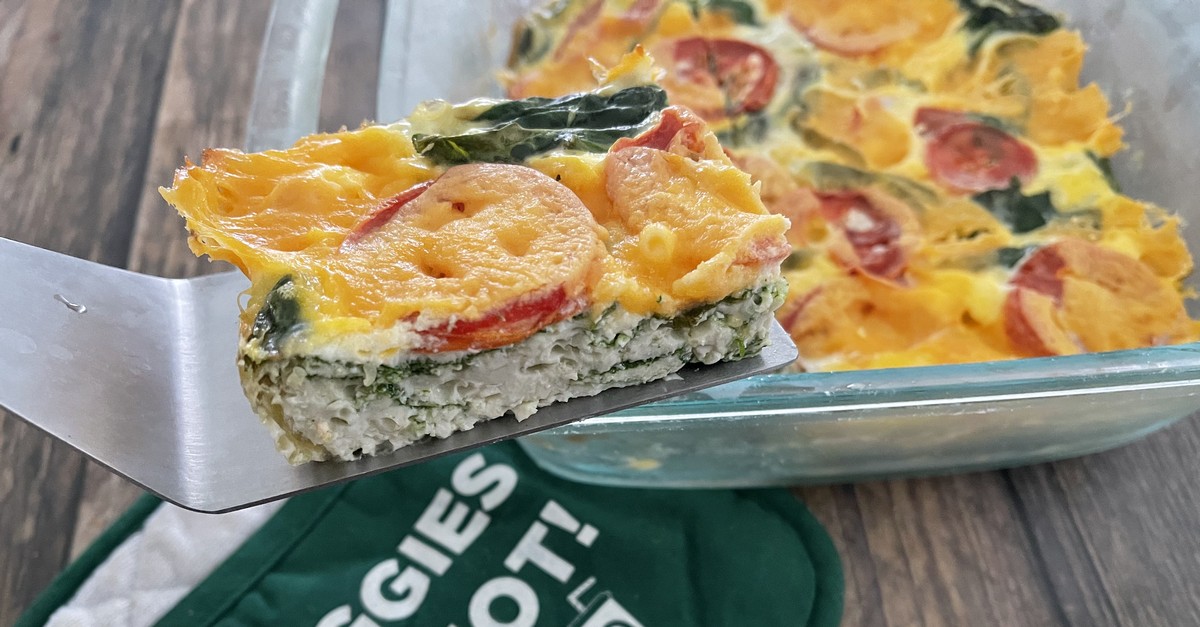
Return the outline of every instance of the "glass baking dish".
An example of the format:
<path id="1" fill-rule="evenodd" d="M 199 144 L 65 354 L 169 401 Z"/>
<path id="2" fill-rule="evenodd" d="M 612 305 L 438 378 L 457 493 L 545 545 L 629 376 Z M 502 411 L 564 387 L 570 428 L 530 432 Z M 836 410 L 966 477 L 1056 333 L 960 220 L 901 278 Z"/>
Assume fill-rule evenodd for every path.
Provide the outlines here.
<path id="1" fill-rule="evenodd" d="M 1200 343 L 1109 353 L 952 366 L 762 376 L 669 401 L 587 420 L 520 440 L 534 461 L 555 474 L 583 482 L 632 486 L 689 487 L 791 485 L 1006 467 L 1082 455 L 1124 445 L 1200 410 Z M 1132 105 L 1123 120 L 1130 148 L 1114 159 L 1114 168 L 1127 193 L 1171 208 L 1191 223 L 1200 223 L 1200 207 L 1194 203 L 1193 175 L 1200 167 L 1200 42 L 1200 4 L 1168 0 L 1129 3 L 1122 0 L 1043 0 L 1042 5 L 1067 14 L 1069 25 L 1082 31 L 1090 46 L 1084 79 L 1098 82 L 1118 106 Z M 387 122 L 407 115 L 418 101 L 431 98 L 458 100 L 502 94 L 494 76 L 507 57 L 511 26 L 536 0 L 389 1 L 387 8 L 378 84 L 377 120 Z M 337 0 L 277 1 L 264 46 L 246 140 L 249 149 L 283 146 L 316 128 L 321 79 Z M 1184 229 L 1191 250 L 1200 251 L 1197 228 Z"/>

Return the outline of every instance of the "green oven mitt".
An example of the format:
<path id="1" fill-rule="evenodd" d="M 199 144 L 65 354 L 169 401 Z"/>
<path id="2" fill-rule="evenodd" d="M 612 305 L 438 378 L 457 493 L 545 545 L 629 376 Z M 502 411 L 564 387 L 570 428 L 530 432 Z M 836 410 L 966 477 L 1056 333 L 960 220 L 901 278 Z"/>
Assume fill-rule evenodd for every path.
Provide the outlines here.
<path id="1" fill-rule="evenodd" d="M 785 490 L 647 490 L 590 486 L 559 479 L 540 469 L 511 441 L 292 498 L 159 621 L 163 625 L 314 625 L 322 627 L 412 625 L 468 627 L 553 625 L 574 627 L 679 625 L 832 627 L 840 621 L 843 588 L 840 563 L 829 537 L 802 504 Z"/>

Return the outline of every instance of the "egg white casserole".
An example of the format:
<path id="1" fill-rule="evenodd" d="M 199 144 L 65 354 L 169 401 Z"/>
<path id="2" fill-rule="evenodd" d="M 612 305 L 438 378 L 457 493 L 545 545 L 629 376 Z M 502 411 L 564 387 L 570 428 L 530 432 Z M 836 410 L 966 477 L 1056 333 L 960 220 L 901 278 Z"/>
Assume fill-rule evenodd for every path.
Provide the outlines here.
<path id="1" fill-rule="evenodd" d="M 752 175 L 768 208 L 791 219 L 792 256 L 783 264 L 790 295 L 777 317 L 801 349 L 797 370 L 837 370 L 973 362 L 1115 350 L 1198 341 L 1200 328 L 1183 306 L 1192 295 L 1182 284 L 1194 266 L 1176 214 L 1122 193 L 1107 160 L 1124 147 L 1119 115 L 1100 88 L 1079 79 L 1087 45 L 1062 17 L 1020 0 L 556 0 L 529 14 L 516 32 L 507 80 L 510 97 L 557 96 L 588 84 L 593 63 L 609 64 L 640 43 L 665 71 L 660 81 L 671 103 L 689 107 L 709 123 L 737 164 Z"/>
<path id="2" fill-rule="evenodd" d="M 235 264 L 252 280 L 241 326 L 238 362 L 246 395 L 291 463 L 387 453 L 425 437 L 445 437 L 510 412 L 519 421 L 549 403 L 669 376 L 687 364 L 739 359 L 758 353 L 787 290 L 779 265 L 790 253 L 787 219 L 768 211 L 748 176 L 731 161 L 703 120 L 685 107 L 667 106 L 664 90 L 650 83 L 650 60 L 640 49 L 619 60 L 599 89 L 554 99 L 478 100 L 462 104 L 426 103 L 404 122 L 305 137 L 290 148 L 251 154 L 221 149 L 206 150 L 200 164 L 185 164 L 162 195 L 185 217 L 193 251 Z"/>

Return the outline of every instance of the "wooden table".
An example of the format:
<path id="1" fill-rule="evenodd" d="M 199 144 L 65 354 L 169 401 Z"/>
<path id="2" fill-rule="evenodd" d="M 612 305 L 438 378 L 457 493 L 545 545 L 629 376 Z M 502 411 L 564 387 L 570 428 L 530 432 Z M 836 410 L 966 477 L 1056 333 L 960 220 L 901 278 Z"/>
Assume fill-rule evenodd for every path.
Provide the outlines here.
<path id="1" fill-rule="evenodd" d="M 796 491 L 826 525 L 841 551 L 846 573 L 845 625 L 1200 625 L 1200 422 L 1193 418 L 1122 449 L 1074 460 L 998 472 L 802 489 Z M 186 250 L 182 223 L 156 192 L 186 155 L 197 156 L 204 146 L 240 146 L 259 46 L 270 5 L 264 0 L 125 0 L 80 2 L 61 0 L 0 0 L 0 236 L 109 264 L 167 276 L 185 276 L 217 269 Z M 51 579 L 141 492 L 14 417 L 0 416 L 0 625 L 9 625 Z M 353 125 L 372 115 L 383 0 L 344 0 L 341 5 L 323 100 L 322 128 Z"/>

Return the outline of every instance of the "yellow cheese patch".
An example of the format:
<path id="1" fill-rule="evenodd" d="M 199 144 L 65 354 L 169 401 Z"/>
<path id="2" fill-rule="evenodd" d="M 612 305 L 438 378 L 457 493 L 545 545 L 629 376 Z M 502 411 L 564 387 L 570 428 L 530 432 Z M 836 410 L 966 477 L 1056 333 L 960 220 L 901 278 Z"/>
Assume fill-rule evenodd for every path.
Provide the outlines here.
<path id="1" fill-rule="evenodd" d="M 415 154 L 407 125 L 399 124 L 308 137 L 289 150 L 247 154 L 231 150 L 208 150 L 202 163 L 181 168 L 163 196 L 186 217 L 194 252 L 234 263 L 252 279 L 254 287 L 242 322 L 250 324 L 272 286 L 283 276 L 293 276 L 313 338 L 384 328 L 404 320 L 431 327 L 449 320 L 478 320 L 526 298 L 561 289 L 563 303 L 584 302 L 598 312 L 617 302 L 637 313 L 670 315 L 699 304 L 714 302 L 754 284 L 783 258 L 787 220 L 766 211 L 746 176 L 721 153 L 685 156 L 650 147 L 631 147 L 608 153 L 552 152 L 521 165 L 477 164 L 445 168 Z M 713 136 L 702 129 L 701 138 L 715 146 Z"/>

